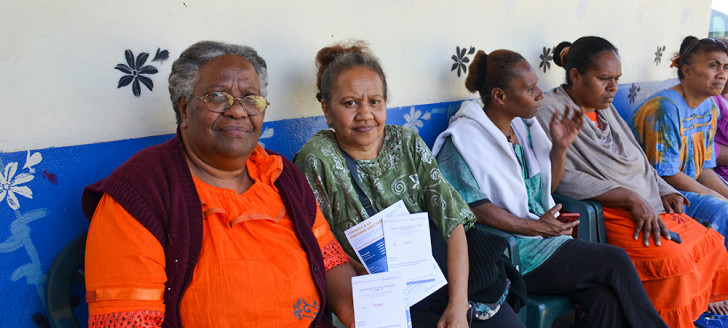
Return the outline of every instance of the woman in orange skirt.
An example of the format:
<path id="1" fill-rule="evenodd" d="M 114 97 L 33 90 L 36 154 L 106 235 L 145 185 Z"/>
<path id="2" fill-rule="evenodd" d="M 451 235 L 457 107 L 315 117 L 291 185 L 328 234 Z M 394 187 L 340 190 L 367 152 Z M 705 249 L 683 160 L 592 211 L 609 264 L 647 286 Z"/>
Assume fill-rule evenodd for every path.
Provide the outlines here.
<path id="1" fill-rule="evenodd" d="M 550 91 L 546 96 L 536 117 L 546 131 L 554 114 L 564 110 L 566 105 L 580 107 L 587 117 L 577 138 L 567 151 L 564 174 L 555 193 L 578 199 L 595 199 L 603 204 L 608 243 L 625 249 L 635 265 L 646 291 L 658 312 L 670 327 L 693 327 L 693 322 L 706 310 L 719 313 L 728 310 L 728 254 L 723 246 L 723 237 L 715 231 L 704 227 L 682 212 L 685 198 L 659 177 L 635 140 L 630 129 L 618 114 L 612 103 L 618 87 L 618 79 L 621 75 L 621 64 L 615 46 L 600 37 L 583 37 L 573 43 L 563 42 L 556 47 L 554 60 L 556 64 L 565 68 L 567 83 Z"/>

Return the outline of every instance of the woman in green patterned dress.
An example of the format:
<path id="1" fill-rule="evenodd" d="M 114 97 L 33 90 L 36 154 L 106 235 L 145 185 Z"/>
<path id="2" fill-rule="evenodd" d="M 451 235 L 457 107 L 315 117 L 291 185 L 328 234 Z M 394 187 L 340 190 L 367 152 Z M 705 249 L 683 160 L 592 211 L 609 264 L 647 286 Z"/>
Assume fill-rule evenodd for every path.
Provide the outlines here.
<path id="1" fill-rule="evenodd" d="M 503 256 L 505 244 L 502 239 L 471 229 L 476 218 L 459 195 L 442 177 L 436 162 L 429 149 L 416 133 L 404 127 L 385 125 L 387 89 L 386 79 L 379 63 L 362 41 L 349 45 L 337 45 L 321 49 L 317 55 L 318 74 L 317 83 L 319 90 L 317 97 L 331 129 L 321 131 L 312 137 L 294 157 L 294 163 L 303 171 L 312 187 L 320 206 L 336 237 L 350 256 L 352 263 L 356 263 L 356 255 L 343 232 L 369 217 L 359 198 L 356 184 L 344 158 L 345 154 L 353 159 L 363 193 L 370 199 L 376 211 L 382 210 L 402 199 L 410 213 L 427 212 L 430 220 L 433 255 L 447 277 L 449 284 L 411 307 L 413 327 L 466 327 L 472 318 L 489 319 L 472 321 L 472 327 L 522 327 L 514 313 L 523 303 L 523 288 L 521 276 Z M 469 306 L 490 314 L 477 313 L 473 316 Z"/>

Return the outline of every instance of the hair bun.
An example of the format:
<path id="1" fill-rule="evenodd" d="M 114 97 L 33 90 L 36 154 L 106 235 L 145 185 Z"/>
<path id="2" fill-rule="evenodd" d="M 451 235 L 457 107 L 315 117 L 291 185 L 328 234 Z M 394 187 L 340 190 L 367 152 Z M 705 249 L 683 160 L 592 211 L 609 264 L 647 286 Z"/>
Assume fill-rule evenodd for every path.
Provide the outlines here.
<path id="1" fill-rule="evenodd" d="M 315 59 L 317 68 L 316 83 L 318 90 L 315 98 L 319 101 L 329 101 L 336 82 L 338 75 L 345 69 L 356 66 L 362 66 L 367 68 L 378 74 L 382 82 L 384 94 L 384 100 L 387 100 L 387 87 L 386 78 L 378 59 L 371 51 L 365 41 L 359 40 L 351 40 L 346 42 L 338 43 L 332 46 L 322 48 L 318 52 Z"/>
<path id="2" fill-rule="evenodd" d="M 686 57 L 686 52 L 688 52 L 687 49 L 693 49 L 697 46 L 700 41 L 701 40 L 694 36 L 686 36 L 681 43 L 678 54 L 677 53 L 678 57 L 683 56 L 681 57 Z"/>
<path id="3" fill-rule="evenodd" d="M 332 46 L 323 48 L 317 53 L 316 58 L 317 65 L 320 67 L 324 67 L 330 64 L 339 57 L 346 54 L 351 53 L 361 53 L 370 54 L 367 43 L 362 40 L 354 40 L 348 42 L 342 43 Z"/>
<path id="4" fill-rule="evenodd" d="M 481 89 L 485 79 L 487 60 L 488 55 L 482 50 L 478 50 L 475 55 L 469 67 L 470 69 L 466 78 L 465 85 L 466 89 L 471 92 L 476 92 Z"/>
<path id="5" fill-rule="evenodd" d="M 566 41 L 559 43 L 554 49 L 553 60 L 556 65 L 561 67 L 565 67 L 565 63 L 568 53 L 570 47 L 571 47 L 572 43 L 567 41 Z"/>
<path id="6" fill-rule="evenodd" d="M 486 68 L 488 55 L 485 53 L 483 53 L 478 64 L 477 69 L 477 77 L 475 85 L 476 86 L 476 90 L 480 90 L 482 87 L 485 80 L 485 77 L 487 69 Z"/>

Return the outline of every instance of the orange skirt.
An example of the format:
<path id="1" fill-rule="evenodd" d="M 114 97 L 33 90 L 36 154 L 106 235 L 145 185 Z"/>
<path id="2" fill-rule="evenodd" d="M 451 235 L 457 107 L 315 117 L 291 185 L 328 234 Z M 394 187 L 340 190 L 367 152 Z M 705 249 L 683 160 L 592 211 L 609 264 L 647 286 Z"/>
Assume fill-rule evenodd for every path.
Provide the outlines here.
<path id="1" fill-rule="evenodd" d="M 693 322 L 707 309 L 709 303 L 728 299 L 728 254 L 723 244 L 723 236 L 714 230 L 706 228 L 685 214 L 674 214 L 664 213 L 659 215 L 669 229 L 679 234 L 682 240 L 681 244 L 663 239 L 661 247 L 654 246 L 654 240 L 650 239 L 650 247 L 643 246 L 643 233 L 637 240 L 633 239 L 635 224 L 628 210 L 614 208 L 604 208 L 605 223 L 608 243 L 625 249 L 633 262 L 640 276 L 643 285 L 657 311 L 666 323 L 673 328 L 694 328 Z"/>

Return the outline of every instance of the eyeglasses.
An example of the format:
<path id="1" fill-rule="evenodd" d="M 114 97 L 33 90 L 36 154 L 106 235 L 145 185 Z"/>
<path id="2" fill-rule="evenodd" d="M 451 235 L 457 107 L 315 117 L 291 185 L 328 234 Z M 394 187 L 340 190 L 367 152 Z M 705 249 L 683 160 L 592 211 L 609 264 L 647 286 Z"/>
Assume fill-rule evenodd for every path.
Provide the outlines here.
<path id="1" fill-rule="evenodd" d="M 193 97 L 201 100 L 206 103 L 208 111 L 209 110 L 216 113 L 223 113 L 229 110 L 236 101 L 240 101 L 240 104 L 247 114 L 252 116 L 262 114 L 270 104 L 265 97 L 258 95 L 249 95 L 241 98 L 237 98 L 225 92 L 210 92 L 203 96 L 193 96 Z"/>

